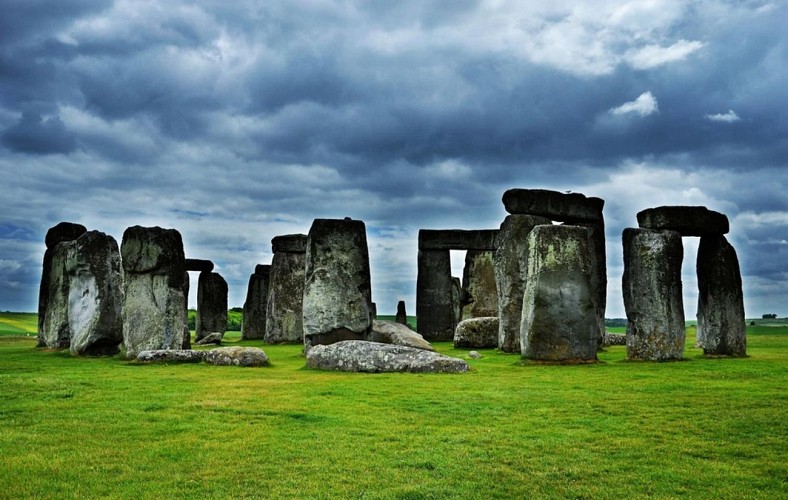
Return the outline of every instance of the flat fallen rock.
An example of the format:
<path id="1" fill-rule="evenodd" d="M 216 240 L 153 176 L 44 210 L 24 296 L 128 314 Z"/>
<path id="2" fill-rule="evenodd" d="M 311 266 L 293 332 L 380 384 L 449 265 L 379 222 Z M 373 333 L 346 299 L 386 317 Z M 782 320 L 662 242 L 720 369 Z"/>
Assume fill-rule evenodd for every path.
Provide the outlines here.
<path id="1" fill-rule="evenodd" d="M 643 229 L 666 230 L 673 230 L 684 236 L 694 236 L 721 235 L 729 232 L 729 222 L 727 216 L 702 206 L 661 206 L 644 210 L 637 214 L 638 226 Z"/>
<path id="2" fill-rule="evenodd" d="M 266 354 L 262 349 L 251 347 L 232 346 L 230 347 L 222 347 L 206 351 L 204 355 L 204 361 L 209 364 L 224 366 L 233 366 L 260 367 L 269 365 L 269 359 Z"/>
<path id="3" fill-rule="evenodd" d="M 147 363 L 197 363 L 202 361 L 205 351 L 188 350 L 180 349 L 167 349 L 165 350 L 146 350 L 139 352 L 136 358 L 136 362 Z"/>
<path id="4" fill-rule="evenodd" d="M 306 355 L 308 368 L 325 370 L 374 373 L 385 372 L 441 373 L 468 372 L 468 364 L 463 360 L 412 347 L 355 340 L 347 340 L 328 345 L 317 345 L 311 348 Z"/>
<path id="5" fill-rule="evenodd" d="M 371 336 L 371 340 L 375 342 L 413 347 L 430 351 L 435 351 L 430 343 L 423 338 L 423 336 L 412 330 L 408 326 L 395 322 L 379 320 L 373 320 Z"/>

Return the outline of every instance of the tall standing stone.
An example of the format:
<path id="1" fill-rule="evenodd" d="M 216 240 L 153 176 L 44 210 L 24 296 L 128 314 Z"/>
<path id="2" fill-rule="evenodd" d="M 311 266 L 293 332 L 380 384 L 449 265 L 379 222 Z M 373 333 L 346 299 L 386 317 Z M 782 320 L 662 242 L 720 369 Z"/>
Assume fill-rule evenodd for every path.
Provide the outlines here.
<path id="1" fill-rule="evenodd" d="M 228 285 L 219 273 L 202 271 L 199 275 L 197 297 L 197 307 L 195 331 L 195 340 L 198 342 L 212 333 L 224 334 L 227 326 L 228 294 Z"/>
<path id="2" fill-rule="evenodd" d="M 603 347 L 606 330 L 605 327 L 605 318 L 607 294 L 606 242 L 604 221 L 600 221 L 590 222 L 576 222 L 572 224 L 588 229 L 595 265 L 595 269 L 593 285 L 597 299 L 597 318 L 599 333 L 597 341 L 600 349 Z"/>
<path id="3" fill-rule="evenodd" d="M 272 241 L 273 254 L 269 278 L 269 285 L 266 310 L 265 343 L 303 343 L 303 298 L 305 275 L 305 256 L 307 236 L 302 234 L 276 236 Z"/>
<path id="4" fill-rule="evenodd" d="M 254 273 L 250 276 L 245 303 L 243 306 L 243 315 L 241 333 L 241 338 L 245 340 L 260 339 L 264 339 L 265 335 L 266 317 L 266 307 L 270 276 L 271 265 L 257 265 Z"/>
<path id="5" fill-rule="evenodd" d="M 395 322 L 401 324 L 406 325 L 408 324 L 407 320 L 406 305 L 404 300 L 400 300 L 397 305 L 397 309 L 396 313 Z"/>
<path id="6" fill-rule="evenodd" d="M 453 286 L 451 273 L 450 250 L 418 250 L 417 300 L 416 309 L 418 331 L 426 340 L 452 340 L 455 323 L 453 308 Z"/>
<path id="7" fill-rule="evenodd" d="M 713 355 L 746 356 L 746 324 L 744 312 L 741 275 L 737 256 L 735 250 L 723 235 L 701 236 L 697 257 L 697 274 L 699 289 L 699 294 L 697 318 L 698 322 L 697 329 L 699 343 L 704 348 L 704 354 Z"/>
<path id="8" fill-rule="evenodd" d="M 467 319 L 481 317 L 496 317 L 498 313 L 498 299 L 495 280 L 494 259 L 495 251 L 483 250 L 468 250 L 466 253 L 465 264 L 463 272 L 463 288 L 468 298 L 469 303 L 463 308 L 462 319 Z"/>
<path id="9" fill-rule="evenodd" d="M 186 301 L 183 285 L 184 274 L 186 270 L 182 239 L 180 233 L 173 229 L 134 226 L 126 229 L 123 236 L 121 250 L 125 281 L 125 295 L 123 305 L 123 331 L 125 354 L 127 358 L 134 358 L 142 350 L 179 349 L 183 348 Z"/>
<path id="10" fill-rule="evenodd" d="M 190 287 L 190 278 L 188 270 L 184 272 L 182 287 L 184 298 L 184 316 L 187 320 L 184 324 L 183 338 L 182 349 L 186 350 L 191 348 L 191 334 L 188 323 L 188 302 Z"/>
<path id="11" fill-rule="evenodd" d="M 582 227 L 561 225 L 541 225 L 535 227 L 528 236 L 528 257 L 521 326 L 521 350 L 523 357 L 534 360 L 558 362 L 580 362 L 596 360 L 598 328 L 596 296 L 593 284 L 595 270 L 588 230 Z"/>
<path id="12" fill-rule="evenodd" d="M 627 355 L 630 360 L 666 361 L 682 359 L 685 341 L 685 318 L 683 309 L 681 271 L 683 256 L 683 248 L 680 234 L 674 231 L 627 228 L 623 233 L 624 272 L 623 277 L 623 296 L 628 323 L 627 330 Z"/>
<path id="13" fill-rule="evenodd" d="M 38 347 L 59 348 L 68 348 L 70 340 L 70 330 L 68 324 L 68 298 L 69 288 L 68 277 L 65 269 L 69 245 L 88 230 L 83 225 L 66 222 L 61 222 L 47 231 L 45 238 L 46 249 L 43 260 L 42 277 L 39 290 L 38 319 Z"/>
<path id="14" fill-rule="evenodd" d="M 371 284 L 366 230 L 363 221 L 347 219 L 315 219 L 310 229 L 307 242 L 303 313 L 305 346 L 307 350 L 317 344 L 329 344 L 344 340 L 365 340 L 371 328 Z"/>
<path id="15" fill-rule="evenodd" d="M 520 328 L 527 267 L 527 238 L 532 229 L 538 225 L 550 225 L 552 220 L 542 217 L 523 215 L 508 215 L 500 227 L 498 247 L 495 254 L 494 266 L 498 300 L 499 329 L 498 336 L 499 346 L 503 352 L 513 353 L 521 353 L 520 338 Z"/>
<path id="16" fill-rule="evenodd" d="M 462 320 L 462 308 L 468 304 L 467 296 L 464 289 L 463 290 L 461 279 L 458 277 L 451 277 L 451 323 L 452 339 L 457 326 Z"/>

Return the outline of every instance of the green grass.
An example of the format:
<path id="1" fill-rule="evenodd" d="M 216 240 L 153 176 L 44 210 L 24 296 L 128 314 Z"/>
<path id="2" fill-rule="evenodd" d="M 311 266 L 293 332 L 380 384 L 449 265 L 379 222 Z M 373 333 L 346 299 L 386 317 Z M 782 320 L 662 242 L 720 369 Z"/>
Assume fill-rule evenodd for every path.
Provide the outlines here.
<path id="1" fill-rule="evenodd" d="M 626 363 L 624 346 L 613 346 L 600 354 L 601 364 L 574 366 L 522 365 L 517 356 L 482 349 L 483 358 L 469 361 L 473 371 L 459 375 L 337 373 L 306 370 L 299 346 L 264 346 L 274 365 L 259 369 L 194 365 L 138 365 L 116 358 L 75 358 L 65 353 L 34 349 L 35 338 L 0 336 L 0 498 L 136 497 L 402 498 L 678 498 L 788 498 L 788 416 L 788 327 L 756 327 L 749 330 L 747 359 L 705 359 L 694 346 L 693 330 L 687 337 L 686 361 L 671 363 Z M 435 343 L 438 351 L 465 358 L 468 350 L 454 350 L 449 343 Z M 262 345 L 227 334 L 229 345 Z"/>
<path id="2" fill-rule="evenodd" d="M 37 336 L 37 322 L 38 315 L 33 313 L 0 312 L 0 336 L 9 335 L 28 335 Z"/>

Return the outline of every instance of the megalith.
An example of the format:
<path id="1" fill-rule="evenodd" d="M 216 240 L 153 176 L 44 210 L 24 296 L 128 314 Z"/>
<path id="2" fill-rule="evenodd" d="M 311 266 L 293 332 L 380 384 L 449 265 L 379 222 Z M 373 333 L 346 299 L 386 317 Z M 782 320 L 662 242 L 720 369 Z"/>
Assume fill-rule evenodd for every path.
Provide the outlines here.
<path id="1" fill-rule="evenodd" d="M 638 226 L 643 229 L 666 230 L 672 230 L 677 232 L 682 236 L 710 236 L 726 234 L 729 232 L 729 222 L 727 216 L 702 206 L 663 206 L 644 210 L 637 214 Z"/>
<path id="2" fill-rule="evenodd" d="M 451 272 L 450 252 L 447 248 L 443 250 L 418 250 L 417 299 L 416 310 L 418 332 L 428 340 L 450 340 L 453 336 L 453 330 L 456 323 L 453 295 L 453 283 Z M 455 302 L 459 307 L 459 291 Z"/>
<path id="3" fill-rule="evenodd" d="M 182 285 L 182 289 L 184 297 L 184 318 L 186 318 L 186 322 L 184 323 L 183 334 L 183 343 L 181 348 L 185 350 L 191 348 L 191 334 L 188 323 L 188 302 L 190 287 L 190 275 L 189 277 L 188 266 L 187 269 L 184 273 Z"/>
<path id="4" fill-rule="evenodd" d="M 141 350 L 182 349 L 184 342 L 184 325 L 186 321 L 186 300 L 183 283 L 186 270 L 182 239 L 178 230 L 155 227 L 132 226 L 126 229 L 123 236 L 121 251 L 125 283 L 125 291 L 122 313 L 125 356 L 133 359 Z"/>
<path id="5" fill-rule="evenodd" d="M 227 326 L 228 294 L 228 286 L 225 280 L 219 273 L 204 271 L 198 277 L 197 306 L 195 329 L 195 339 L 198 343 L 210 334 L 215 333 L 224 334 Z"/>
<path id="6" fill-rule="evenodd" d="M 211 272 L 214 268 L 214 264 L 211 260 L 186 258 L 185 261 L 185 266 L 187 271 L 207 272 Z"/>
<path id="7" fill-rule="evenodd" d="M 408 324 L 407 320 L 406 305 L 404 300 L 400 300 L 397 305 L 397 309 L 395 318 L 395 322 L 401 324 L 406 325 Z"/>
<path id="8" fill-rule="evenodd" d="M 681 273 L 683 254 L 681 236 L 677 231 L 627 228 L 623 233 L 624 272 L 623 277 L 623 298 L 628 321 L 627 332 L 627 359 L 656 361 L 677 360 L 682 358 L 685 341 L 685 319 L 683 307 Z"/>
<path id="9" fill-rule="evenodd" d="M 39 290 L 38 319 L 38 347 L 57 348 L 68 348 L 70 341 L 70 330 L 68 322 L 68 307 L 69 285 L 68 276 L 66 272 L 66 263 L 68 256 L 68 250 L 76 239 L 88 230 L 83 225 L 67 222 L 62 222 L 48 229 L 45 238 L 46 249 L 43 260 L 42 277 Z"/>
<path id="10" fill-rule="evenodd" d="M 499 321 L 498 346 L 503 351 L 509 353 L 521 353 L 520 338 L 520 329 L 527 263 L 527 236 L 536 225 L 551 225 L 551 220 L 544 217 L 524 215 L 508 215 L 500 226 L 498 247 L 495 254 L 494 263 L 495 279 L 498 298 L 498 313 Z"/>
<path id="11" fill-rule="evenodd" d="M 266 308 L 265 334 L 264 341 L 268 343 L 303 343 L 303 298 L 305 274 L 305 257 L 307 236 L 302 234 L 276 236 L 272 241 L 273 256 L 269 273 L 269 284 Z"/>
<path id="12" fill-rule="evenodd" d="M 498 315 L 498 298 L 495 280 L 494 259 L 495 251 L 485 250 L 467 250 L 463 272 L 463 286 L 468 302 L 462 312 L 462 319 L 467 319 L 481 317 L 492 317 Z"/>
<path id="13" fill-rule="evenodd" d="M 746 356 L 746 325 L 743 302 L 742 283 L 738 259 L 734 248 L 722 234 L 701 236 L 696 267 L 699 289 L 697 320 L 697 328 L 698 342 L 706 355 Z"/>
<path id="14" fill-rule="evenodd" d="M 65 266 L 69 282 L 68 305 L 68 323 L 70 331 L 70 353 L 77 355 L 115 355 L 119 350 L 119 346 L 123 339 L 122 309 L 124 285 L 120 254 L 117 242 L 113 237 L 97 231 L 90 231 L 84 233 L 68 247 L 68 258 Z"/>
<path id="15" fill-rule="evenodd" d="M 271 265 L 257 265 L 254 272 L 250 277 L 248 285 L 246 299 L 243 306 L 243 313 L 241 333 L 242 340 L 264 339 L 265 335 L 266 313 L 266 307 Z"/>
<path id="16" fill-rule="evenodd" d="M 453 342 L 454 348 L 494 348 L 498 346 L 499 319 L 496 317 L 476 317 L 463 320 L 456 326 Z"/>
<path id="17" fill-rule="evenodd" d="M 598 331 L 597 310 L 597 296 L 594 289 L 594 258 L 588 230 L 584 227 L 564 225 L 538 225 L 528 235 L 528 254 L 521 327 L 521 352 L 523 357 L 534 360 L 556 362 L 587 362 L 596 360 Z"/>
<path id="18" fill-rule="evenodd" d="M 304 341 L 306 351 L 318 344 L 330 344 L 344 340 L 366 340 L 372 325 L 371 304 L 371 284 L 366 229 L 363 220 L 341 219 L 315 219 L 310 229 L 307 241 L 303 311 Z"/>

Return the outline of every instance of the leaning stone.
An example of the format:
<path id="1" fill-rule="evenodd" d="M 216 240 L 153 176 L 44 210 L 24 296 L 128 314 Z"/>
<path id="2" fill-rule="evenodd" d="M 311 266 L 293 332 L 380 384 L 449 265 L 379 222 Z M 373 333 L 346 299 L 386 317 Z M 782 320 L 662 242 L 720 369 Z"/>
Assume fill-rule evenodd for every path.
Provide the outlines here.
<path id="1" fill-rule="evenodd" d="M 185 261 L 181 236 L 176 230 L 157 227 L 149 228 L 135 226 L 127 229 L 124 233 L 121 252 L 125 278 L 125 293 L 123 307 L 123 324 L 124 346 L 127 358 L 134 358 L 141 350 L 181 349 L 184 343 L 184 325 L 186 321 L 186 299 L 183 288 Z"/>
<path id="2" fill-rule="evenodd" d="M 683 305 L 681 275 L 683 252 L 681 236 L 678 232 L 628 228 L 623 231 L 623 245 L 624 267 L 622 292 L 628 321 L 627 332 L 627 359 L 656 361 L 677 360 L 682 358 L 685 341 L 685 319 Z"/>
<path id="3" fill-rule="evenodd" d="M 697 273 L 699 292 L 697 319 L 697 330 L 698 340 L 706 355 L 746 356 L 746 324 L 744 312 L 741 275 L 736 251 L 723 235 L 701 237 L 697 257 Z"/>
<path id="4" fill-rule="evenodd" d="M 205 352 L 204 357 L 204 361 L 209 364 L 225 366 L 264 367 L 269 365 L 269 359 L 266 354 L 262 349 L 251 347 L 231 346 L 233 347 L 223 347 L 210 350 Z"/>
<path id="5" fill-rule="evenodd" d="M 523 357 L 534 360 L 556 362 L 583 362 L 596 360 L 598 330 L 596 294 L 593 285 L 594 274 L 593 259 L 588 230 L 579 226 L 556 225 L 541 225 L 534 228 L 528 236 L 528 263 L 521 324 L 521 350 Z"/>
<path id="6" fill-rule="evenodd" d="M 257 265 L 255 269 L 255 273 L 250 276 L 247 291 L 246 299 L 243 306 L 243 312 L 241 332 L 241 340 L 264 339 L 265 335 L 266 313 L 266 307 L 270 277 L 270 265 Z"/>
<path id="7" fill-rule="evenodd" d="M 198 343 L 211 332 L 218 332 L 222 334 L 226 331 L 227 323 L 228 299 L 228 286 L 221 274 L 210 272 L 201 272 L 198 279 L 197 304 L 195 331 L 195 338 Z"/>
<path id="8" fill-rule="evenodd" d="M 69 288 L 69 278 L 66 267 L 70 250 L 77 244 L 73 241 L 63 241 L 46 250 L 44 256 L 42 277 L 39 294 L 38 341 L 38 347 L 44 347 L 52 349 L 63 349 L 69 347 L 71 335 L 68 318 Z"/>
<path id="9" fill-rule="evenodd" d="M 280 251 L 273 254 L 269 279 L 269 285 L 266 309 L 266 321 L 264 342 L 269 343 L 303 343 L 303 297 L 305 270 L 305 254 L 296 252 L 284 252 Z"/>
<path id="10" fill-rule="evenodd" d="M 498 346 L 498 341 L 499 321 L 497 317 L 481 317 L 463 320 L 456 326 L 453 343 L 455 348 L 494 348 Z"/>
<path id="11" fill-rule="evenodd" d="M 307 245 L 303 308 L 304 342 L 306 350 L 317 344 L 330 344 L 341 340 L 366 339 L 371 327 L 371 284 L 366 229 L 363 221 L 347 219 L 315 219 L 309 231 Z"/>
<path id="12" fill-rule="evenodd" d="M 498 299 L 498 312 L 499 322 L 498 345 L 502 351 L 510 353 L 521 353 L 520 328 L 527 262 L 527 241 L 528 235 L 536 225 L 551 225 L 551 219 L 526 215 L 508 215 L 501 225 L 499 235 L 499 244 L 495 254 L 494 262 L 495 276 Z"/>
<path id="13" fill-rule="evenodd" d="M 101 232 L 91 231 L 83 234 L 70 246 L 66 266 L 69 282 L 68 309 L 68 320 L 70 331 L 70 352 L 75 355 L 115 355 L 119 350 L 119 345 L 123 340 L 122 307 L 124 284 L 120 253 L 116 239 Z"/>
<path id="14" fill-rule="evenodd" d="M 710 210 L 702 206 L 663 206 L 644 210 L 637 214 L 638 226 L 643 229 L 666 230 L 678 231 L 683 236 L 723 235 L 729 232 L 729 222 L 727 216 L 721 213 Z"/>
<path id="15" fill-rule="evenodd" d="M 45 237 L 45 244 L 48 249 L 52 248 L 59 243 L 75 240 L 87 231 L 86 227 L 80 224 L 65 222 L 60 222 L 48 230 Z"/>
<path id="16" fill-rule="evenodd" d="M 594 222 L 603 220 L 602 212 L 605 200 L 593 197 L 587 197 L 579 193 L 563 193 L 555 191 L 536 189 L 510 189 L 505 192 L 502 199 L 506 211 L 511 214 L 520 214 L 546 217 L 552 220 L 569 223 L 582 222 Z"/>
<path id="17" fill-rule="evenodd" d="M 497 316 L 498 312 L 498 296 L 496 287 L 494 265 L 494 251 L 486 251 L 468 250 L 466 254 L 463 276 L 463 287 L 469 303 L 462 309 L 462 319 Z"/>
<path id="18" fill-rule="evenodd" d="M 315 345 L 306 354 L 308 368 L 327 370 L 376 373 L 381 372 L 447 373 L 452 372 L 468 372 L 468 364 L 463 360 L 416 348 L 356 340 L 347 340 L 328 345 Z"/>
<path id="19" fill-rule="evenodd" d="M 214 264 L 211 260 L 195 259 L 185 259 L 186 271 L 211 272 L 214 268 Z"/>
<path id="20" fill-rule="evenodd" d="M 147 363 L 196 363 L 201 362 L 206 351 L 202 351 L 175 349 L 168 349 L 166 350 L 145 350 L 138 353 L 136 357 L 136 362 Z"/>
<path id="21" fill-rule="evenodd" d="M 213 344 L 220 345 L 223 339 L 224 333 L 222 332 L 209 332 L 202 338 L 195 343 L 198 345 L 208 345 Z"/>
<path id="22" fill-rule="evenodd" d="M 452 336 L 454 326 L 456 322 L 453 310 L 453 285 L 449 250 L 418 250 L 418 264 L 416 298 L 417 331 L 428 340 L 449 340 Z"/>
<path id="23" fill-rule="evenodd" d="M 399 323 L 389 321 L 373 320 L 372 329 L 370 336 L 371 341 L 388 344 L 401 345 L 432 351 L 434 351 L 432 345 L 428 342 L 419 334 L 415 332 L 408 327 Z"/>

